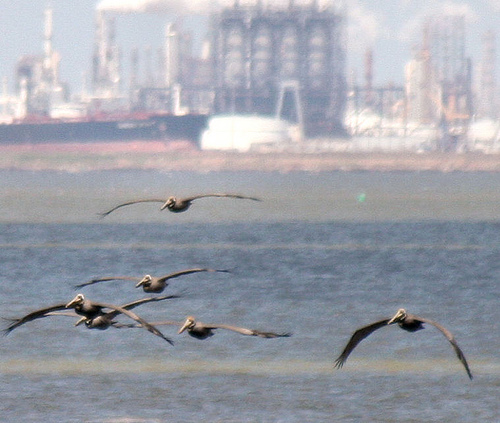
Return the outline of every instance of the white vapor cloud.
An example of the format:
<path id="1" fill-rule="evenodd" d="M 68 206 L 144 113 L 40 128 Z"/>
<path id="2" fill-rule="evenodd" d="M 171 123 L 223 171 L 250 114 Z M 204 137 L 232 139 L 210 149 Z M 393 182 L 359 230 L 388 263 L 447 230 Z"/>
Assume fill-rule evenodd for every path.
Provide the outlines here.
<path id="1" fill-rule="evenodd" d="M 426 19 L 436 16 L 445 15 L 464 16 L 466 25 L 469 26 L 476 22 L 478 18 L 476 13 L 468 4 L 450 1 L 438 2 L 432 0 L 423 2 L 422 7 L 409 9 L 407 15 L 412 17 L 402 24 L 397 31 L 397 36 L 400 41 L 409 45 L 417 42 L 423 38 L 423 25 Z"/>
<path id="2" fill-rule="evenodd" d="M 130 13 L 160 13 L 183 14 L 193 13 L 196 14 L 209 13 L 222 7 L 231 6 L 235 4 L 235 0 L 101 0 L 97 5 L 97 10 L 111 12 L 127 14 Z M 289 0 L 239 0 L 239 4 L 243 6 L 248 5 L 254 5 L 261 3 L 265 7 L 285 7 L 289 4 Z M 319 0 L 317 4 L 321 7 L 334 4 L 334 0 Z M 295 4 L 312 4 L 313 0 L 295 0 Z"/>
<path id="3" fill-rule="evenodd" d="M 352 2 L 347 8 L 347 34 L 349 49 L 356 52 L 365 52 L 367 48 L 373 47 L 377 40 L 381 38 L 386 31 L 386 29 L 383 22 L 384 20 L 382 16 L 367 9 L 357 2 Z"/>
<path id="4" fill-rule="evenodd" d="M 97 10 L 118 13 L 161 13 L 182 14 L 208 12 L 225 4 L 232 4 L 233 0 L 216 0 L 212 1 L 206 0 L 101 0 L 97 5 Z"/>

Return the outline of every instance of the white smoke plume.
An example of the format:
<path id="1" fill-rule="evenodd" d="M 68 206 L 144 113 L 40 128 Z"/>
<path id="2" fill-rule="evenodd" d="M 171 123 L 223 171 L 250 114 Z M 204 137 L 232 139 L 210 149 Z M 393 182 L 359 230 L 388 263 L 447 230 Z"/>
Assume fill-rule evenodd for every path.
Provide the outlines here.
<path id="1" fill-rule="evenodd" d="M 126 14 L 133 13 L 155 13 L 178 14 L 204 14 L 212 12 L 224 7 L 233 6 L 236 0 L 102 0 L 97 5 L 97 10 L 105 12 L 110 12 Z M 271 6 L 274 7 L 285 7 L 289 4 L 289 0 L 237 0 L 241 6 L 261 4 L 265 7 Z M 295 0 L 295 4 L 311 4 L 314 0 Z M 318 4 L 320 5 L 331 3 L 333 0 L 319 0 Z"/>
<path id="2" fill-rule="evenodd" d="M 101 0 L 97 6 L 97 10 L 102 11 L 127 14 L 130 13 L 165 13 L 172 14 L 199 13 L 205 11 L 210 10 L 214 7 L 218 6 L 219 1 L 195 0 L 185 1 L 187 0 Z"/>

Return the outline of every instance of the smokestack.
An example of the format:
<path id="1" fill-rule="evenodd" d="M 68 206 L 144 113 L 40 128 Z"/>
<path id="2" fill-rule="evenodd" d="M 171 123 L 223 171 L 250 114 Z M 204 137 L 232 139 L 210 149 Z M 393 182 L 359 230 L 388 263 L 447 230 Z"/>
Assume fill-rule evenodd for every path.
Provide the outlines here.
<path id="1" fill-rule="evenodd" d="M 178 82 L 179 64 L 179 36 L 174 23 L 169 23 L 166 28 L 165 37 L 165 64 L 164 62 L 165 70 L 165 84 L 167 88 L 169 88 Z"/>
<path id="2" fill-rule="evenodd" d="M 366 96 L 365 101 L 367 106 L 372 106 L 373 104 L 373 53 L 372 49 L 368 49 L 365 53 L 365 90 L 366 90 L 365 94 Z"/>
<path id="3" fill-rule="evenodd" d="M 480 116 L 492 118 L 496 117 L 498 113 L 496 109 L 496 86 L 495 82 L 496 78 L 496 71 L 495 67 L 496 59 L 496 41 L 494 32 L 490 30 L 482 36 L 482 56 L 480 66 L 480 85 L 479 89 L 480 95 L 478 101 L 478 113 Z"/>
<path id="4" fill-rule="evenodd" d="M 53 24 L 53 11 L 50 6 L 45 9 L 44 14 L 44 65 L 45 77 L 50 78 L 50 74 L 51 76 L 53 72 L 52 66 L 53 67 L 52 59 L 53 53 L 52 46 Z"/>
<path id="5" fill-rule="evenodd" d="M 45 55 L 49 57 L 52 50 L 52 46 L 53 24 L 53 11 L 51 7 L 47 7 L 44 12 L 45 19 L 44 22 L 44 27 Z"/>
<path id="6" fill-rule="evenodd" d="M 131 59 L 131 65 L 130 86 L 130 90 L 132 91 L 137 87 L 138 83 L 137 79 L 139 71 L 139 55 L 138 50 L 139 49 L 135 48 L 132 50 Z"/>
<path id="7" fill-rule="evenodd" d="M 153 68 L 152 57 L 152 49 L 150 45 L 149 45 L 145 47 L 145 70 L 146 80 L 145 82 L 147 86 L 153 86 L 154 84 Z"/>
<path id="8" fill-rule="evenodd" d="M 115 23 L 114 18 L 110 17 L 105 12 L 98 12 L 96 16 L 96 36 L 94 49 L 93 78 L 93 84 L 94 92 L 104 96 L 115 95 L 119 92 L 120 70 L 120 60 L 118 50 L 115 39 Z"/>

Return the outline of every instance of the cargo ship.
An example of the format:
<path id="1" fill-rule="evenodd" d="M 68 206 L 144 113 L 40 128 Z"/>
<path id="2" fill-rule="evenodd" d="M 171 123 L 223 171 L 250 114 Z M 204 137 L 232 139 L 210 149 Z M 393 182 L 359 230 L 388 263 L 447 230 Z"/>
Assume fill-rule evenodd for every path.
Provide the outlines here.
<path id="1" fill-rule="evenodd" d="M 104 114 L 81 118 L 63 119 L 30 116 L 7 123 L 0 124 L 0 144 L 28 144 L 81 142 L 85 143 L 142 140 L 168 141 L 179 140 L 187 140 L 198 146 L 201 134 L 207 123 L 209 115 L 200 114 L 189 114 L 179 115 L 164 113 L 132 113 L 130 114 Z"/>

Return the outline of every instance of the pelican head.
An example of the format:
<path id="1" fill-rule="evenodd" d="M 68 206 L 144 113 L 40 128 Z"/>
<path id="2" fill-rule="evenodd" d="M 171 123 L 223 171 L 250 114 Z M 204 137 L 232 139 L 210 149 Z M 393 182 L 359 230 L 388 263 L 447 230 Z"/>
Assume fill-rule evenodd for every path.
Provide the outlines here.
<path id="1" fill-rule="evenodd" d="M 83 303 L 85 299 L 83 294 L 79 293 L 81 294 L 77 294 L 75 298 L 73 299 L 68 303 L 67 303 L 65 307 L 67 308 L 71 308 Z"/>
<path id="2" fill-rule="evenodd" d="M 178 334 L 180 334 L 186 330 L 192 329 L 195 325 L 196 324 L 195 319 L 194 317 L 190 316 L 188 316 L 185 321 L 182 327 L 179 329 Z"/>
<path id="3" fill-rule="evenodd" d="M 402 321 L 406 318 L 407 314 L 405 309 L 401 308 L 402 309 L 399 309 L 392 319 L 389 320 L 388 325 L 395 323 L 398 323 Z"/>
<path id="4" fill-rule="evenodd" d="M 151 283 L 152 279 L 151 275 L 147 274 L 136 284 L 136 288 L 142 286 L 147 286 Z"/>
<path id="5" fill-rule="evenodd" d="M 170 208 L 174 206 L 175 206 L 176 202 L 176 198 L 172 196 L 170 197 L 169 197 L 165 203 L 161 206 L 160 210 L 164 210 L 166 208 Z"/>

